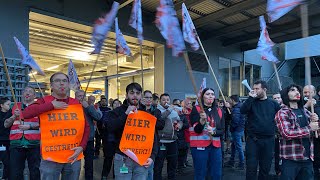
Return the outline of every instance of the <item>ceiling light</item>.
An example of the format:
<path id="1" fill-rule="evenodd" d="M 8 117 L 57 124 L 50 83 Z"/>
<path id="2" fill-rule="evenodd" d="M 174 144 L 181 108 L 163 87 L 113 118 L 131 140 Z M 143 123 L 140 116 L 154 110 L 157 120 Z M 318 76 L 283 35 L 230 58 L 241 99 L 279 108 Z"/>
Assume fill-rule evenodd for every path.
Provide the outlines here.
<path id="1" fill-rule="evenodd" d="M 55 66 L 50 67 L 44 70 L 49 70 L 47 71 L 55 69 L 59 67 L 59 65 L 55 65 Z"/>
<path id="2" fill-rule="evenodd" d="M 72 52 L 71 55 L 74 59 L 86 61 L 90 61 L 89 57 L 90 57 L 88 52 L 83 52 L 75 51 L 77 52 Z"/>
<path id="3" fill-rule="evenodd" d="M 36 73 L 38 72 L 34 72 L 27 74 L 30 76 L 38 74 Z"/>

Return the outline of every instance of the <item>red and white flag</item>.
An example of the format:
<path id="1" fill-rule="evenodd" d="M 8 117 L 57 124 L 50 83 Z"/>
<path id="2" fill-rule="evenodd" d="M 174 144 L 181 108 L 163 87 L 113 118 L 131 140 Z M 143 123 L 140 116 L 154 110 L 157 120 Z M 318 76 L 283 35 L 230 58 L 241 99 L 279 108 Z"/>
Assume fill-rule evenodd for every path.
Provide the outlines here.
<path id="1" fill-rule="evenodd" d="M 116 49 L 117 53 L 124 54 L 124 55 L 131 56 L 131 51 L 125 40 L 121 31 L 118 26 L 118 18 L 115 18 L 115 23 L 116 39 Z"/>
<path id="2" fill-rule="evenodd" d="M 141 1 L 142 0 L 134 0 L 134 1 L 130 18 L 129 23 L 129 24 L 132 28 L 136 29 L 137 33 L 138 40 L 141 45 L 143 40 L 143 35 L 142 18 Z"/>
<path id="3" fill-rule="evenodd" d="M 203 78 L 203 80 L 197 95 L 197 98 L 201 98 L 201 94 L 202 92 L 206 87 L 206 78 Z M 198 100 L 196 100 L 196 105 L 198 105 Z"/>
<path id="4" fill-rule="evenodd" d="M 80 81 L 79 81 L 77 73 L 73 63 L 71 59 L 69 60 L 68 71 L 68 75 L 69 79 L 70 87 L 71 90 L 76 91 L 80 89 Z"/>
<path id="5" fill-rule="evenodd" d="M 182 23 L 183 34 L 184 40 L 190 44 L 193 50 L 195 50 L 195 51 L 199 49 L 199 44 L 197 40 L 197 34 L 196 29 L 194 25 L 186 7 L 184 3 L 182 5 L 182 19 L 183 25 Z"/>
<path id="6" fill-rule="evenodd" d="M 15 36 L 14 39 L 14 40 L 17 46 L 19 52 L 22 57 L 22 64 L 30 66 L 31 68 L 39 74 L 45 76 L 45 74 L 41 69 L 40 67 L 29 53 L 28 51 Z"/>
<path id="7" fill-rule="evenodd" d="M 257 50 L 260 54 L 263 60 L 267 60 L 276 63 L 280 61 L 274 55 L 272 49 L 273 46 L 275 45 L 270 38 L 268 33 L 266 23 L 263 15 L 259 17 L 260 23 L 261 32 L 257 48 Z"/>
<path id="8" fill-rule="evenodd" d="M 113 24 L 115 18 L 118 11 L 119 3 L 118 3 L 115 1 L 114 1 L 110 12 L 103 17 L 98 18 L 95 22 L 93 29 L 93 31 L 91 41 L 94 46 L 94 51 L 90 54 L 99 54 L 101 51 L 102 46 L 106 37 L 107 37 L 110 30 Z"/>
<path id="9" fill-rule="evenodd" d="M 183 37 L 180 28 L 179 22 L 173 5 L 172 0 L 160 0 L 160 4 L 158 8 L 157 9 L 156 18 L 155 22 L 157 27 L 160 31 L 160 32 L 166 41 L 168 48 L 172 48 L 172 52 L 173 56 L 178 56 L 182 54 L 185 49 L 185 46 Z"/>
<path id="10" fill-rule="evenodd" d="M 275 21 L 290 11 L 298 5 L 302 3 L 304 1 L 302 0 L 268 0 L 267 5 L 267 15 L 268 13 L 269 21 L 270 23 Z"/>

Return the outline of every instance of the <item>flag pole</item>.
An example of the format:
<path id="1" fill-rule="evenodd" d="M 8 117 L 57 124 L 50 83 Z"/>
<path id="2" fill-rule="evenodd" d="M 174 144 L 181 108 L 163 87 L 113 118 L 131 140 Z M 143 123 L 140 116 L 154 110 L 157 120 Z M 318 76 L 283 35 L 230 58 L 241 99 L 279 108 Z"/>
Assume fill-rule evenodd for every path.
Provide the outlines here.
<path id="1" fill-rule="evenodd" d="M 192 69 L 189 58 L 187 52 L 184 52 L 184 57 L 188 71 L 188 73 L 190 77 L 193 87 L 195 94 L 198 94 L 198 90 L 195 82 L 195 79 L 192 73 Z M 198 98 L 198 100 L 200 107 L 203 112 L 203 109 L 204 111 L 202 102 L 201 98 Z"/>
<path id="2" fill-rule="evenodd" d="M 219 91 L 221 94 L 224 101 L 225 104 L 226 102 L 226 100 L 221 88 L 215 74 L 210 62 L 207 55 L 205 50 L 199 37 L 196 32 L 197 39 L 205 56 L 207 62 L 212 73 L 218 87 Z M 228 107 L 227 109 L 229 113 L 230 114 L 231 114 L 230 110 Z"/>
<path id="3" fill-rule="evenodd" d="M 0 46 L 0 48 L 2 56 L 3 66 L 6 73 L 6 76 L 10 87 L 11 93 L 15 106 L 18 108 L 17 103 L 14 92 L 12 85 L 12 84 L 9 73 L 7 67 L 7 65 L 5 59 L 4 53 L 2 47 L 1 43 Z"/>
<path id="4" fill-rule="evenodd" d="M 144 70 L 143 64 L 142 49 L 142 43 L 140 43 L 140 55 L 141 69 L 141 76 L 142 88 L 144 91 L 144 75 L 143 68 Z"/>
<path id="5" fill-rule="evenodd" d="M 116 52 L 116 62 L 117 60 L 116 64 L 117 63 L 116 67 L 117 69 L 117 74 L 116 79 L 117 83 L 116 81 L 117 95 L 117 99 L 119 99 L 119 65 L 118 56 L 118 52 Z"/>
<path id="6" fill-rule="evenodd" d="M 272 62 L 274 70 L 276 75 L 278 85 L 280 92 L 282 89 L 282 88 L 279 76 L 277 68 L 275 62 Z"/>
<path id="7" fill-rule="evenodd" d="M 300 6 L 301 16 L 302 35 L 303 38 L 307 38 L 309 35 L 309 29 L 308 18 L 308 5 L 309 4 L 305 3 Z M 311 66 L 309 54 L 307 52 L 308 48 L 308 44 L 306 41 L 306 39 L 304 39 L 304 44 L 305 62 L 305 76 L 306 80 L 305 84 L 307 84 L 310 90 L 311 84 Z M 312 113 L 314 113 L 314 106 L 312 102 L 310 106 L 311 112 Z M 311 92 L 308 99 L 311 100 L 313 99 L 312 94 Z M 318 131 L 315 131 L 315 137 L 318 138 Z"/>
<path id="8" fill-rule="evenodd" d="M 21 111 L 18 106 L 17 101 L 15 97 L 15 95 L 13 89 L 12 84 L 9 73 L 7 68 L 7 64 L 6 63 L 4 54 L 1 43 L 0 44 L 0 48 L 2 56 L 3 66 L 6 73 L 7 79 L 9 84 L 12 97 L 14 102 L 14 106 Z M 19 118 L 20 124 L 22 124 L 20 115 Z"/>
<path id="9" fill-rule="evenodd" d="M 96 58 L 92 71 L 90 75 L 90 77 L 85 90 L 85 94 L 86 94 L 90 83 L 94 72 L 96 66 L 99 58 L 100 57 L 100 53 L 99 53 Z M 82 100 L 85 98 L 84 96 Z M 101 48 L 102 50 L 102 47 Z"/>
<path id="10" fill-rule="evenodd" d="M 40 92 L 42 96 L 43 98 L 44 96 L 44 95 L 39 85 L 39 84 L 36 79 L 33 73 L 33 71 L 31 71 L 31 73 L 35 81 Z"/>
<path id="11" fill-rule="evenodd" d="M 319 72 L 320 72 L 320 71 L 319 67 L 314 58 L 313 59 L 313 60 Z"/>

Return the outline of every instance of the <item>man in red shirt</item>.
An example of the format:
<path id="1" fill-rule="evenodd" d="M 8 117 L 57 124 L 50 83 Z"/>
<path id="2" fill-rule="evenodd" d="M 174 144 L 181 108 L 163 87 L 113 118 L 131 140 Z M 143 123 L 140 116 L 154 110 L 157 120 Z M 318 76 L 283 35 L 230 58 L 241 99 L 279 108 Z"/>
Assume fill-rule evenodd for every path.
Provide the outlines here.
<path id="1" fill-rule="evenodd" d="M 39 115 L 46 112 L 57 109 L 66 109 L 69 105 L 76 104 L 80 104 L 78 100 L 68 97 L 69 91 L 70 91 L 69 84 L 69 79 L 67 75 L 61 72 L 57 72 L 50 77 L 50 84 L 52 92 L 52 95 L 43 97 L 33 104 L 27 107 L 22 113 L 24 118 L 31 118 Z M 62 179 L 79 179 L 81 167 L 81 160 L 77 160 L 78 156 L 83 152 L 86 146 L 89 137 L 90 129 L 89 124 L 85 120 L 85 126 L 82 139 L 80 143 L 80 146 L 69 149 L 74 151 L 74 154 L 68 158 L 69 163 L 60 163 L 53 160 L 52 161 L 41 159 L 40 168 L 41 179 L 44 180 L 59 179 L 61 173 L 62 175 Z M 70 121 L 70 123 L 75 123 L 75 121 Z M 40 129 L 41 127 L 41 118 L 40 120 Z M 60 123 L 57 120 L 56 123 Z M 75 142 L 69 142 L 72 143 L 77 143 Z"/>

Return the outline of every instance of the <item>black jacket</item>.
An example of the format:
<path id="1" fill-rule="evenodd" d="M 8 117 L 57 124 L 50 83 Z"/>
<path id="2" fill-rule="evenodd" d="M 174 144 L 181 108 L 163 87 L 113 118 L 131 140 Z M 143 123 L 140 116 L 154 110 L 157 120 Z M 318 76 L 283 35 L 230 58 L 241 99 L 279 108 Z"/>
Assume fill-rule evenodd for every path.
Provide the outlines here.
<path id="1" fill-rule="evenodd" d="M 188 128 L 189 128 L 189 124 L 187 119 L 186 116 L 187 115 L 182 114 L 184 115 L 180 115 L 180 119 L 182 120 L 183 124 L 182 129 L 180 129 L 177 133 L 178 141 L 177 139 L 178 149 L 187 149 L 188 147 L 187 143 L 185 139 L 185 135 L 184 130 Z"/>
<path id="2" fill-rule="evenodd" d="M 107 126 L 108 131 L 114 134 L 115 136 L 116 141 L 115 142 L 116 146 L 116 150 L 115 152 L 122 155 L 126 155 L 120 151 L 119 146 L 122 135 L 125 125 L 127 117 L 127 116 L 125 113 L 128 107 L 128 105 L 129 104 L 125 103 L 124 104 L 117 108 L 109 112 L 109 118 Z M 151 155 L 150 159 L 151 158 L 154 162 L 158 151 L 158 143 L 156 133 L 156 131 L 155 130 L 153 147 Z M 146 111 L 145 106 L 141 104 L 140 105 L 138 109 L 139 110 Z"/>
<path id="3" fill-rule="evenodd" d="M 238 103 L 237 104 L 233 106 L 232 111 L 232 120 L 230 126 L 230 132 L 233 132 L 238 131 L 236 132 L 244 131 L 245 121 L 244 115 L 240 113 L 240 108 L 242 105 L 242 103 L 240 102 Z"/>
<path id="4" fill-rule="evenodd" d="M 204 106 L 205 113 L 209 116 L 213 117 L 215 123 L 216 129 L 216 134 L 213 136 L 218 137 L 220 137 L 224 135 L 225 125 L 224 115 L 222 112 L 222 117 L 219 116 L 217 108 L 220 108 L 216 106 L 214 106 L 211 108 Z M 192 125 L 193 125 L 198 122 L 198 124 L 194 127 L 194 131 L 199 134 L 202 133 L 203 129 L 204 129 L 205 125 L 201 125 L 200 120 L 200 115 L 197 110 L 194 106 L 190 115 L 190 120 Z M 211 110 L 211 111 L 208 110 L 212 109 Z"/>
<path id="5" fill-rule="evenodd" d="M 249 97 L 243 104 L 240 109 L 240 112 L 247 115 L 247 134 L 251 137 L 263 138 L 266 137 L 274 137 L 276 125 L 275 124 L 275 115 L 278 111 L 280 109 L 280 105 L 275 101 L 271 99 L 260 100 L 260 99 Z"/>

